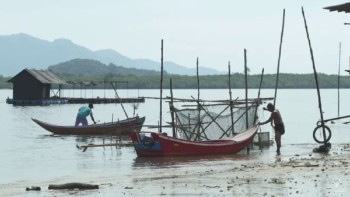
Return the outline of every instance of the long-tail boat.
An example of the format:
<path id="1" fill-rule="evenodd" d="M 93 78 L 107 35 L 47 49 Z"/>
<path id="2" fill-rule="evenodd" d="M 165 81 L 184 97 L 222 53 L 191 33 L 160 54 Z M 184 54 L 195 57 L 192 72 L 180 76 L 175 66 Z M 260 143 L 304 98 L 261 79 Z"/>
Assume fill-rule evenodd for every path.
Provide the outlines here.
<path id="1" fill-rule="evenodd" d="M 237 153 L 245 148 L 252 143 L 254 137 L 257 132 L 259 127 L 258 125 L 254 125 L 254 126 L 245 131 L 238 134 L 233 137 L 226 139 L 215 140 L 199 141 L 193 141 L 171 137 L 164 133 L 146 132 L 132 132 L 131 137 L 136 152 L 139 157 L 149 157 L 172 156 L 195 156 L 217 154 L 233 154 Z"/>
<path id="2" fill-rule="evenodd" d="M 129 136 L 132 132 L 136 131 L 140 131 L 142 127 L 146 117 L 140 117 L 136 116 L 138 117 L 128 118 L 123 120 L 119 120 L 114 122 L 101 123 L 84 126 L 62 126 L 50 124 L 33 118 L 31 119 L 43 128 L 50 132 L 54 134 L 63 135 L 118 135 Z"/>

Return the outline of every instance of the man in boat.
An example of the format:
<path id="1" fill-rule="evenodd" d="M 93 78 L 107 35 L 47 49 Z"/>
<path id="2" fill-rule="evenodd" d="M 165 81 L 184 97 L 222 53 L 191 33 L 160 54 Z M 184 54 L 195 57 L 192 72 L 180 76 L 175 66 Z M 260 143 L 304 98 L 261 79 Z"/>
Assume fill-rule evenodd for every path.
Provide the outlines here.
<path id="1" fill-rule="evenodd" d="M 271 117 L 270 115 L 269 119 L 264 122 L 260 122 L 257 124 L 261 125 L 271 122 L 272 124 L 272 120 L 273 120 L 275 132 L 275 139 L 277 147 L 277 154 L 280 154 L 281 140 L 281 135 L 283 135 L 285 131 L 284 124 L 280 113 L 278 109 L 275 109 L 275 107 L 272 103 L 268 103 L 267 108 L 264 107 L 263 109 L 271 112 Z"/>
<path id="2" fill-rule="evenodd" d="M 95 125 L 96 123 L 94 119 L 92 111 L 93 106 L 92 102 L 91 104 L 90 102 L 88 106 L 81 106 L 83 107 L 79 108 L 79 111 L 78 111 L 75 123 L 75 126 L 78 126 L 81 122 L 82 126 L 87 126 L 88 124 L 86 117 L 90 115 L 91 119 L 94 123 Z"/>

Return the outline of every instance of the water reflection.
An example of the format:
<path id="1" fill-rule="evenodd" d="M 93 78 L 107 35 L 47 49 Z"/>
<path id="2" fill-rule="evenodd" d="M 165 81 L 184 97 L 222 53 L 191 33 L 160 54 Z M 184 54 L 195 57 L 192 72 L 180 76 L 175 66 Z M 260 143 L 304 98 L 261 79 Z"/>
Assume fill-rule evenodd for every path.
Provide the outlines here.
<path id="1" fill-rule="evenodd" d="M 169 157 L 138 157 L 134 159 L 133 167 L 136 168 L 142 167 L 157 168 L 165 168 L 188 165 L 205 165 L 209 163 L 218 162 L 237 161 L 248 160 L 254 158 L 256 154 L 252 154 L 248 155 L 244 154 L 239 154 L 215 155 L 195 156 L 191 156 Z"/>
<path id="2" fill-rule="evenodd" d="M 303 180 L 297 183 L 293 180 L 286 180 L 284 185 L 268 183 L 273 178 L 285 177 L 285 172 L 276 175 L 273 168 L 269 171 L 252 171 L 250 175 L 244 166 L 255 166 L 263 162 L 267 165 L 271 163 L 284 162 L 289 158 L 298 155 L 308 156 L 316 146 L 312 138 L 312 132 L 319 117 L 317 105 L 310 107 L 314 99 L 312 90 L 281 90 L 281 97 L 279 105 L 283 112 L 287 127 L 286 132 L 282 139 L 281 156 L 276 157 L 275 146 L 271 147 L 272 150 L 264 149 L 253 149 L 248 156 L 245 151 L 235 155 L 220 155 L 189 157 L 138 158 L 133 147 L 105 147 L 89 148 L 85 153 L 75 147 L 78 145 L 115 143 L 119 138 L 106 136 L 99 137 L 91 136 L 62 136 L 52 135 L 34 123 L 30 118 L 34 117 L 52 123 L 60 125 L 74 125 L 76 111 L 81 104 L 55 105 L 43 107 L 17 107 L 0 102 L 0 111 L 6 115 L 2 117 L 1 142 L 0 156 L 2 159 L 0 163 L 0 184 L 30 184 L 34 182 L 42 181 L 46 183 L 52 181 L 62 182 L 85 181 L 93 181 L 101 183 L 110 182 L 114 185 L 108 190 L 112 195 L 103 195 L 103 189 L 101 196 L 117 196 L 119 191 L 134 192 L 135 196 L 140 196 L 146 193 L 150 196 L 163 195 L 176 195 L 189 196 L 202 194 L 208 196 L 220 194 L 228 196 L 235 194 L 247 197 L 248 192 L 253 196 L 261 196 L 265 193 L 269 196 L 297 195 L 296 190 L 310 191 L 306 194 L 320 194 L 320 196 L 335 196 L 334 191 L 349 191 L 350 189 L 343 184 L 349 181 L 339 173 L 334 175 L 332 168 L 318 173 L 310 173 L 310 168 L 294 169 L 298 180 Z M 109 121 L 112 117 L 125 117 L 119 105 L 109 104 L 100 104 L 95 107 L 94 115 L 102 121 Z M 157 107 L 160 101 L 147 100 L 145 104 L 140 105 L 138 113 L 147 116 L 145 125 L 157 125 L 159 118 Z M 348 143 L 350 138 L 349 125 L 339 124 L 331 124 L 332 134 L 332 144 L 341 143 Z M 222 90 L 204 90 L 203 94 L 224 98 L 227 92 Z M 331 90 L 325 90 L 325 103 L 334 103 L 331 98 L 335 93 Z M 255 180 L 269 186 L 260 188 L 259 193 L 254 193 Z M 158 90 L 147 90 L 143 96 L 152 96 L 160 94 Z M 324 111 L 327 112 L 327 117 L 335 117 L 330 113 L 333 109 L 331 105 L 326 105 Z M 191 94 L 186 90 L 177 90 L 179 97 Z M 236 179 L 236 170 L 241 170 L 243 175 Z M 343 100 L 350 99 L 350 91 L 348 91 Z M 300 108 L 308 110 L 304 111 L 302 116 L 295 116 L 300 113 Z M 56 195 L 56 193 L 42 193 L 41 195 L 49 196 Z M 219 180 L 223 181 L 220 189 L 216 187 Z M 134 190 L 124 190 L 126 186 L 134 187 Z M 307 177 L 303 177 L 306 170 L 311 174 Z M 167 114 L 168 108 L 163 108 L 163 114 Z M 295 108 L 295 103 L 302 104 L 299 108 Z M 333 146 L 330 155 L 337 149 Z M 132 114 L 132 108 L 127 108 L 130 114 Z M 342 108 L 347 109 L 345 101 Z M 318 182 L 314 182 L 318 174 Z M 329 187 L 333 189 L 329 195 Z M 268 90 L 263 97 L 268 96 Z M 325 157 L 320 155 L 315 158 Z"/>

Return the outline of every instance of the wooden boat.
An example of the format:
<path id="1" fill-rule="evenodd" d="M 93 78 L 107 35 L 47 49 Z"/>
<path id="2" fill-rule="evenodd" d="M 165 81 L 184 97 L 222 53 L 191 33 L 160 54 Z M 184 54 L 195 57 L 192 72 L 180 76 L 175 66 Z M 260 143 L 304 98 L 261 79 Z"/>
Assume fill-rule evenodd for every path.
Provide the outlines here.
<path id="1" fill-rule="evenodd" d="M 134 117 L 114 122 L 102 123 L 98 124 L 94 124 L 86 126 L 62 126 L 50 124 L 33 118 L 31 119 L 43 128 L 50 132 L 54 134 L 63 135 L 129 135 L 135 131 L 140 131 L 142 127 L 146 117 Z"/>
<path id="2" fill-rule="evenodd" d="M 254 137 L 257 132 L 259 127 L 258 125 L 254 125 L 254 126 L 243 132 L 238 134 L 232 138 L 219 140 L 197 141 L 192 141 L 170 137 L 165 134 L 150 132 L 132 132 L 131 137 L 136 152 L 139 157 L 166 156 L 188 156 L 192 155 L 195 156 L 215 154 L 234 154 L 242 150 L 252 143 Z"/>

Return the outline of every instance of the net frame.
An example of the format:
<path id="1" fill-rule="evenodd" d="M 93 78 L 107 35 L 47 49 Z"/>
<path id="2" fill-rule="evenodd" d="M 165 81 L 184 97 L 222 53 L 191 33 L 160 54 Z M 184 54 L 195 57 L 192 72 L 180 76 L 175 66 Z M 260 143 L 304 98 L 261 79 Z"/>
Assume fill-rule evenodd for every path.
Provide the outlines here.
<path id="1" fill-rule="evenodd" d="M 207 104 L 203 102 L 197 101 L 197 105 L 189 105 L 193 107 L 191 108 L 172 107 L 175 117 L 176 137 L 193 141 L 216 140 L 233 137 L 237 134 L 246 130 L 246 118 L 245 114 L 248 113 L 248 127 L 249 127 L 255 124 L 257 120 L 257 114 L 256 116 L 257 109 L 260 103 L 257 99 L 256 101 L 250 102 L 247 111 L 245 104 L 229 102 L 214 104 Z M 233 109 L 233 114 L 231 113 L 231 109 Z"/>

